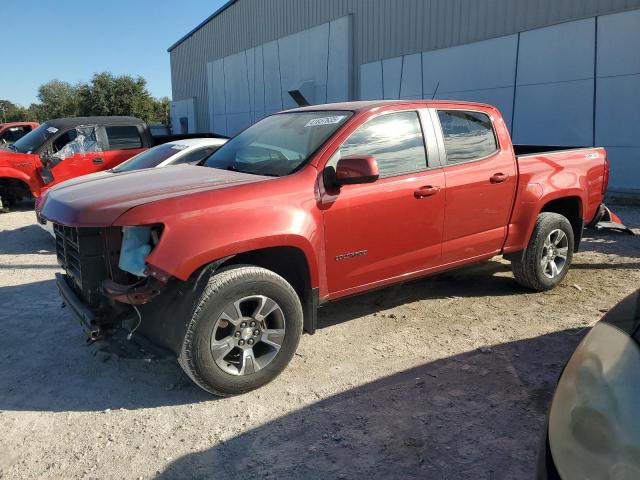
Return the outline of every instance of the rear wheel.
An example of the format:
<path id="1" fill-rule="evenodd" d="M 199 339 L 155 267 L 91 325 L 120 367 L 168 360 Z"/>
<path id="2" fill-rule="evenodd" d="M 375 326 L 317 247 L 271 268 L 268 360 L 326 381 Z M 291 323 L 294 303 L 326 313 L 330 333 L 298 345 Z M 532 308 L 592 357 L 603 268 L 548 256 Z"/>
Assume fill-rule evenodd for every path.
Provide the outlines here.
<path id="1" fill-rule="evenodd" d="M 238 266 L 222 270 L 211 277 L 189 324 L 183 343 L 179 363 L 192 380 L 203 389 L 218 396 L 225 396 L 244 393 L 264 385 L 281 373 L 288 364 L 298 345 L 302 330 L 302 308 L 296 292 L 287 281 L 273 272 L 262 268 L 250 266 Z"/>
<path id="2" fill-rule="evenodd" d="M 565 277 L 572 260 L 574 244 L 574 236 L 572 227 L 567 218 L 559 214 L 550 212 L 544 212 L 539 215 L 527 248 L 518 259 L 512 260 L 512 268 L 516 281 L 522 285 L 533 290 L 542 291 L 551 289 L 558 285 Z"/>

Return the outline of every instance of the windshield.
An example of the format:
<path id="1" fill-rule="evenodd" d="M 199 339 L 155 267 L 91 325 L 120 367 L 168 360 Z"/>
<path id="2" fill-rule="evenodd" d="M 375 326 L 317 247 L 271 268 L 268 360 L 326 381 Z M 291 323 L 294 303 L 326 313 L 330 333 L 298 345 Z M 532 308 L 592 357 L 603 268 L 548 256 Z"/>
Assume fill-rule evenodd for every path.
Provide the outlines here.
<path id="1" fill-rule="evenodd" d="M 294 172 L 310 158 L 313 153 L 354 113 L 347 111 L 314 111 L 309 112 L 296 112 L 277 114 L 266 118 L 253 125 L 229 141 L 206 160 L 205 166 L 213 168 L 232 170 L 259 175 L 274 176 L 284 176 Z"/>
<path id="2" fill-rule="evenodd" d="M 173 156 L 188 148 L 186 145 L 172 144 L 163 144 L 145 151 L 135 156 L 116 167 L 112 171 L 117 173 L 122 172 L 155 167 L 164 161 Z"/>
<path id="3" fill-rule="evenodd" d="M 58 132 L 58 128 L 50 126 L 45 123 L 41 125 L 15 142 L 15 143 L 8 148 L 20 153 L 33 153 Z"/>

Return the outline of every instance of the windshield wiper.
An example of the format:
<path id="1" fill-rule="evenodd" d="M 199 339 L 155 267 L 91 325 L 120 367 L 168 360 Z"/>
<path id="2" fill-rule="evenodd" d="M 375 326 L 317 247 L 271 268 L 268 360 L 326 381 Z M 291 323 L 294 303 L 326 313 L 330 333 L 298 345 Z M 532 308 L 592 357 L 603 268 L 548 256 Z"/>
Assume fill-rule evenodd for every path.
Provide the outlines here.
<path id="1" fill-rule="evenodd" d="M 262 173 L 243 170 L 233 165 L 229 165 L 225 168 L 228 170 L 235 171 L 235 172 L 249 174 L 263 176 L 275 177 L 279 177 L 279 175 L 268 173 Z"/>

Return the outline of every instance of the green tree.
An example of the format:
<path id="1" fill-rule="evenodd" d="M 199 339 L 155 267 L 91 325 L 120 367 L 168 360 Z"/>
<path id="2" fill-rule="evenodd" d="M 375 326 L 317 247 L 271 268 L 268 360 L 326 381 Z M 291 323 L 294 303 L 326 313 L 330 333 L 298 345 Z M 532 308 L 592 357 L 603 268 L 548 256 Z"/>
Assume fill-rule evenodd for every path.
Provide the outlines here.
<path id="1" fill-rule="evenodd" d="M 6 122 L 23 121 L 28 121 L 36 118 L 30 116 L 28 110 L 23 107 L 16 104 L 8 100 L 0 100 L 0 123 Z"/>
<path id="2" fill-rule="evenodd" d="M 79 90 L 80 104 L 80 111 L 82 115 L 132 115 L 147 121 L 153 120 L 156 110 L 155 105 L 156 101 L 150 94 L 146 87 L 146 80 L 141 77 L 132 77 L 128 75 L 116 76 L 107 72 L 102 72 L 94 75 L 89 83 L 81 85 Z"/>
<path id="3" fill-rule="evenodd" d="M 40 86 L 38 90 L 38 98 L 40 101 L 38 108 L 38 114 L 41 120 L 46 120 L 54 118 L 77 116 L 79 112 L 79 97 L 78 93 L 81 85 L 72 85 L 68 83 L 57 80 L 52 80 Z"/>
<path id="4" fill-rule="evenodd" d="M 170 101 L 168 97 L 162 97 L 154 100 L 153 107 L 153 112 L 152 116 L 149 120 L 150 122 L 155 123 L 168 124 L 169 122 Z"/>
<path id="5" fill-rule="evenodd" d="M 84 115 L 89 116 L 130 115 L 138 117 L 148 122 L 168 123 L 169 111 L 169 100 L 166 96 L 158 99 L 151 96 L 146 87 L 146 80 L 141 77 L 133 77 L 128 75 L 116 76 L 108 72 L 94 74 L 90 82 L 73 85 L 59 80 L 52 80 L 40 86 L 38 90 L 39 103 L 35 103 L 26 108 L 17 105 L 7 100 L 0 100 L 0 122 L 4 120 L 9 121 L 36 120 L 41 122 L 54 118 Z"/>

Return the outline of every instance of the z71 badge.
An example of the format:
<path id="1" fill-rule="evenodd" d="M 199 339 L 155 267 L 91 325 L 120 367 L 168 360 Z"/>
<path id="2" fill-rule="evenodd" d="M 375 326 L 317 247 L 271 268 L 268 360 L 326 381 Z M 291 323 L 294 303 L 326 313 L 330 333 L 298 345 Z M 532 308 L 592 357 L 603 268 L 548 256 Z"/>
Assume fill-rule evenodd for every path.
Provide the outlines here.
<path id="1" fill-rule="evenodd" d="M 356 257 L 367 255 L 368 251 L 366 250 L 360 250 L 362 251 L 351 252 L 339 255 L 338 254 L 335 258 L 336 261 L 340 261 L 350 259 Z"/>

